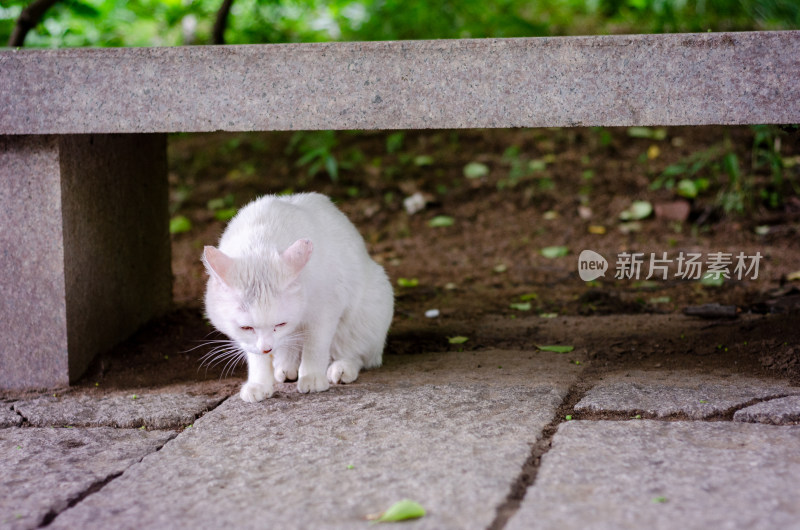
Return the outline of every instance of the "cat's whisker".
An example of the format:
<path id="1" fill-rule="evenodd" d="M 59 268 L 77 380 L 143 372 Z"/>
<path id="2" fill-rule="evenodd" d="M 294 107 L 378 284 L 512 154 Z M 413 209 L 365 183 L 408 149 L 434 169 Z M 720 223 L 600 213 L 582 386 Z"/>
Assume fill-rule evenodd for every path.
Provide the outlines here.
<path id="1" fill-rule="evenodd" d="M 235 341 L 228 339 L 221 339 L 217 340 L 209 340 L 197 341 L 202 343 L 187 350 L 180 352 L 183 353 L 188 353 L 200 348 L 211 345 L 220 344 L 235 344 Z"/>
<path id="2" fill-rule="evenodd" d="M 222 372 L 221 377 L 222 378 L 224 377 L 226 372 L 230 370 L 229 375 L 233 375 L 233 372 L 240 362 L 245 359 L 245 353 L 240 351 L 239 355 L 235 356 L 228 361 L 225 366 Z"/>
<path id="3" fill-rule="evenodd" d="M 215 359 L 220 356 L 225 356 L 237 350 L 239 348 L 233 348 L 231 347 L 226 349 L 222 348 L 213 350 L 207 353 L 200 358 L 201 365 L 207 361 Z"/>
<path id="4" fill-rule="evenodd" d="M 235 350 L 220 352 L 213 356 L 203 360 L 201 367 L 203 364 L 207 364 L 212 367 L 226 359 L 230 357 L 239 355 L 241 353 Z"/>
<path id="5" fill-rule="evenodd" d="M 241 357 L 242 353 L 240 349 L 236 348 L 233 349 L 211 352 L 202 357 L 200 366 L 207 366 L 207 368 L 211 368 L 232 357 Z"/>

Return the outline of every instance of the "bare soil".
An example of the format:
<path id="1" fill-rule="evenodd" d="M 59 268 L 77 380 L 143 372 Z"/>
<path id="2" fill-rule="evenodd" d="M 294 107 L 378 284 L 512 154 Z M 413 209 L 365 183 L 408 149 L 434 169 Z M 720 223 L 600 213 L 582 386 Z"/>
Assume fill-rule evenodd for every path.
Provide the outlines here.
<path id="1" fill-rule="evenodd" d="M 721 369 L 800 379 L 800 282 L 788 280 L 800 267 L 800 163 L 788 170 L 795 181 L 782 183 L 783 200 L 778 208 L 768 208 L 757 192 L 772 188 L 768 167 L 752 169 L 753 131 L 747 127 L 668 128 L 664 139 L 631 137 L 628 129 L 584 129 L 417 131 L 391 137 L 393 132 L 339 133 L 330 152 L 340 164 L 337 182 L 322 170 L 313 176 L 296 162 L 304 153 L 292 146 L 293 133 L 175 135 L 170 141 L 170 177 L 172 214 L 188 217 L 193 229 L 173 236 L 174 311 L 148 325 L 127 342 L 98 359 L 75 390 L 92 392 L 206 382 L 218 390 L 232 388 L 245 376 L 245 367 L 201 366 L 201 356 L 210 350 L 203 342 L 216 336 L 201 314 L 205 274 L 199 259 L 203 245 L 216 243 L 225 226 L 208 201 L 227 198 L 237 207 L 262 194 L 292 191 L 318 191 L 330 195 L 361 231 L 374 258 L 385 267 L 396 289 L 396 312 L 386 351 L 387 357 L 459 349 L 535 349 L 538 344 L 574 345 L 563 361 L 585 363 L 593 370 L 626 367 L 641 369 L 678 368 Z M 659 204 L 682 200 L 673 189 L 650 187 L 665 168 L 699 152 L 711 152 L 723 145 L 738 158 L 745 176 L 742 192 L 751 206 L 742 214 L 726 214 L 718 204 L 720 188 L 730 184 L 724 174 L 709 174 L 713 188 L 687 203 L 691 212 L 683 222 L 651 215 L 632 228 L 620 221 L 620 215 L 635 199 Z M 615 262 L 621 252 L 665 253 L 674 260 L 681 252 L 762 254 L 758 278 L 730 279 L 717 288 L 674 277 L 675 262 L 668 278 L 645 281 L 647 260 L 639 279 L 615 279 Z M 583 249 L 592 249 L 610 260 L 607 275 L 587 284 L 578 277 L 578 256 Z M 684 307 L 712 303 L 737 306 L 736 319 L 703 319 L 682 315 Z M 800 133 L 789 129 L 781 139 L 780 154 L 790 164 L 800 159 Z M 409 215 L 402 201 L 419 191 L 428 201 L 422 210 Z M 488 174 L 467 179 L 463 167 L 472 162 L 485 164 Z M 568 255 L 547 259 L 540 250 L 552 246 L 567 246 Z M 452 218 L 452 226 L 433 227 L 428 224 L 439 215 Z M 464 344 L 449 344 L 452 336 L 468 337 Z M 439 309 L 438 318 L 425 318 L 429 309 Z"/>

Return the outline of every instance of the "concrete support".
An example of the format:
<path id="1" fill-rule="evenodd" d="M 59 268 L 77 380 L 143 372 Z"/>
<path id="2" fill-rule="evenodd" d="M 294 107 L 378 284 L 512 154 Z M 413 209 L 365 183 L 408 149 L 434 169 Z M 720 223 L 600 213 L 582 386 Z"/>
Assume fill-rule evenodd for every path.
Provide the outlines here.
<path id="1" fill-rule="evenodd" d="M 94 356 L 126 338 L 143 323 L 167 309 L 171 299 L 170 246 L 168 228 L 166 161 L 166 138 L 164 134 L 110 135 L 0 136 L 0 264 L 3 275 L 0 290 L 0 388 L 13 389 L 57 387 L 79 379 Z"/>

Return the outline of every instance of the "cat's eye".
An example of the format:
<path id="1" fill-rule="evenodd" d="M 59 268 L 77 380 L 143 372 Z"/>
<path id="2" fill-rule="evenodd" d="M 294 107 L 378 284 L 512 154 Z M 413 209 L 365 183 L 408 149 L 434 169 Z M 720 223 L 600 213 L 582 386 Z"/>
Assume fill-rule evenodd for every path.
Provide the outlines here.
<path id="1" fill-rule="evenodd" d="M 277 328 L 285 326 L 288 323 L 285 322 L 275 325 L 275 328 Z"/>
<path id="2" fill-rule="evenodd" d="M 250 326 L 241 326 L 240 329 L 244 331 L 253 331 L 254 328 Z"/>

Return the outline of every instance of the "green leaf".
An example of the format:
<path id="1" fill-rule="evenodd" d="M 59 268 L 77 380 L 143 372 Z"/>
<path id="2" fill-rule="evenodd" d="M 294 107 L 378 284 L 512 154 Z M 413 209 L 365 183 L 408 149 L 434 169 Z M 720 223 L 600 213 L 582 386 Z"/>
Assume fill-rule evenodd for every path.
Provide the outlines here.
<path id="1" fill-rule="evenodd" d="M 671 297 L 667 296 L 662 296 L 660 297 L 656 297 L 652 298 L 649 300 L 649 304 L 655 305 L 660 304 L 670 303 L 671 301 Z"/>
<path id="2" fill-rule="evenodd" d="M 453 337 L 448 337 L 448 342 L 451 344 L 462 344 L 468 341 L 469 339 L 468 337 L 462 336 L 455 336 Z"/>
<path id="3" fill-rule="evenodd" d="M 392 134 L 387 137 L 386 144 L 386 149 L 388 153 L 395 153 L 401 149 L 405 138 L 405 133 L 401 131 Z"/>
<path id="4" fill-rule="evenodd" d="M 228 221 L 237 215 L 238 209 L 234 207 L 231 208 L 226 208 L 215 211 L 214 214 L 215 219 L 222 221 Z"/>
<path id="5" fill-rule="evenodd" d="M 419 518 L 426 515 L 425 509 L 418 503 L 408 499 L 404 499 L 394 504 L 390 507 L 377 518 L 377 522 L 393 522 Z"/>
<path id="6" fill-rule="evenodd" d="M 531 308 L 531 303 L 529 302 L 523 302 L 519 303 L 513 303 L 508 307 L 521 311 L 529 311 Z"/>
<path id="7" fill-rule="evenodd" d="M 565 246 L 553 246 L 540 249 L 540 254 L 547 258 L 552 259 L 565 256 L 569 254 L 569 249 Z"/>
<path id="8" fill-rule="evenodd" d="M 654 129 L 647 127 L 629 127 L 627 131 L 628 136 L 634 138 L 640 138 L 658 140 L 664 140 L 667 135 L 667 130 L 662 128 Z"/>
<path id="9" fill-rule="evenodd" d="M 212 211 L 222 209 L 226 207 L 226 203 L 224 198 L 215 198 L 207 201 L 207 208 Z"/>
<path id="10" fill-rule="evenodd" d="M 537 348 L 542 351 L 558 353 L 568 353 L 574 350 L 574 346 L 560 345 L 536 345 Z"/>
<path id="11" fill-rule="evenodd" d="M 677 194 L 687 198 L 696 198 L 699 192 L 698 187 L 695 182 L 689 179 L 682 179 L 678 182 L 677 189 Z"/>
<path id="12" fill-rule="evenodd" d="M 672 177 L 681 175 L 687 171 L 687 166 L 683 164 L 673 164 L 666 167 L 661 174 L 662 177 Z"/>
<path id="13" fill-rule="evenodd" d="M 537 293 L 533 292 L 529 293 L 528 293 L 521 295 L 519 297 L 521 301 L 528 301 L 538 299 L 538 297 Z"/>
<path id="14" fill-rule="evenodd" d="M 528 166 L 531 171 L 543 171 L 546 169 L 547 163 L 543 160 L 533 160 L 529 161 Z"/>
<path id="15" fill-rule="evenodd" d="M 190 220 L 186 217 L 182 215 L 174 216 L 170 221 L 169 228 L 170 234 L 177 234 L 187 232 L 191 230 L 192 224 Z"/>
<path id="16" fill-rule="evenodd" d="M 418 286 L 419 282 L 418 278 L 413 278 L 409 279 L 400 277 L 402 278 L 397 278 L 397 284 L 401 287 L 414 287 Z"/>
<path id="17" fill-rule="evenodd" d="M 700 283 L 701 285 L 707 287 L 721 287 L 724 283 L 724 279 L 721 274 L 707 273 L 701 278 Z"/>
<path id="18" fill-rule="evenodd" d="M 455 221 L 452 217 L 448 216 L 441 215 L 433 218 L 427 223 L 431 227 L 448 227 L 453 225 Z"/>
<path id="19" fill-rule="evenodd" d="M 541 313 L 538 315 L 542 318 L 554 318 L 558 317 L 558 313 Z"/>
<path id="20" fill-rule="evenodd" d="M 647 218 L 652 214 L 653 208 L 650 202 L 646 201 L 634 201 L 626 210 L 620 213 L 620 219 L 624 221 L 635 221 Z"/>
<path id="21" fill-rule="evenodd" d="M 338 164 L 336 158 L 330 155 L 325 158 L 325 168 L 329 175 L 332 181 L 338 181 Z"/>
<path id="22" fill-rule="evenodd" d="M 434 160 L 432 156 L 428 155 L 418 155 L 413 159 L 415 166 L 428 166 L 433 164 Z"/>
<path id="23" fill-rule="evenodd" d="M 465 177 L 471 179 L 475 179 L 487 176 L 489 173 L 489 168 L 484 164 L 477 162 L 471 162 L 464 166 L 463 173 Z"/>
<path id="24" fill-rule="evenodd" d="M 726 154 L 723 158 L 723 165 L 726 173 L 734 180 L 738 180 L 740 176 L 740 169 L 739 165 L 738 158 L 735 153 L 731 152 Z"/>

